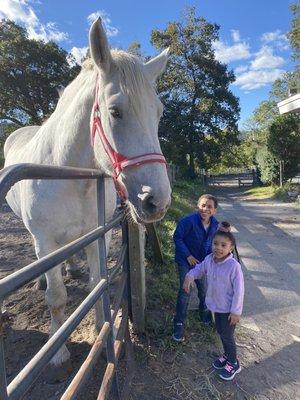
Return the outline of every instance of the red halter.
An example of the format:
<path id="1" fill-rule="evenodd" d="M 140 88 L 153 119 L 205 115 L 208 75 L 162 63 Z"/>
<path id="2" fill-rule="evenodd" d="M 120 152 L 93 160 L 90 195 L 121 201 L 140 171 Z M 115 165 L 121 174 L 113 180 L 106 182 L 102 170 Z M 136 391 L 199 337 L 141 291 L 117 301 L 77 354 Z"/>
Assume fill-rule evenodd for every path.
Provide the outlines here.
<path id="1" fill-rule="evenodd" d="M 123 169 L 130 167 L 134 167 L 149 163 L 161 163 L 166 165 L 167 163 L 164 156 L 159 153 L 147 153 L 137 156 L 131 157 L 127 157 L 119 153 L 111 146 L 103 129 L 100 117 L 100 111 L 98 101 L 98 84 L 97 86 L 95 95 L 95 99 L 92 111 L 91 128 L 91 138 L 92 146 L 94 146 L 94 143 L 96 132 L 98 133 L 104 149 L 108 156 L 112 164 L 113 168 L 113 178 L 118 195 L 123 199 L 127 199 L 128 195 L 125 185 L 119 180 L 120 175 Z"/>

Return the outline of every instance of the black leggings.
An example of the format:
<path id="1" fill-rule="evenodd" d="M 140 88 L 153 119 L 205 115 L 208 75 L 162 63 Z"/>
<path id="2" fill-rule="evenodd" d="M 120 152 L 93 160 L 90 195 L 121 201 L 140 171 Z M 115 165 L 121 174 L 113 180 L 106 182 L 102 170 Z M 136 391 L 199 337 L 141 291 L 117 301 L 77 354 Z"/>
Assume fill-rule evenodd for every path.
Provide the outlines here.
<path id="1" fill-rule="evenodd" d="M 235 325 L 230 325 L 230 321 L 228 319 L 230 313 L 215 313 L 215 322 L 217 331 L 220 336 L 224 349 L 224 353 L 229 361 L 232 363 L 236 363 L 236 345 L 235 341 L 234 336 Z"/>

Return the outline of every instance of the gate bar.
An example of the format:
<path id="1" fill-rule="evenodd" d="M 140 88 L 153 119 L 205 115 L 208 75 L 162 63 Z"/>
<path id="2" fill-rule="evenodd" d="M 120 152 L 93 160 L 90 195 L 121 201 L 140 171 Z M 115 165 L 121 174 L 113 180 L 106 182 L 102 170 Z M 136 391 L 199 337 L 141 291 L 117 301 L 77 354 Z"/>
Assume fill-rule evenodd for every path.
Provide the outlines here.
<path id="1" fill-rule="evenodd" d="M 95 179 L 99 177 L 108 177 L 108 175 L 96 169 L 92 169 L 69 167 L 65 166 L 41 165 L 29 163 L 20 163 L 11 165 L 2 169 L 0 176 L 0 203 L 1 205 L 7 193 L 14 184 L 21 180 L 28 179 L 50 179 L 54 180 L 61 179 Z M 56 173 L 56 177 L 52 175 Z"/>
<path id="2" fill-rule="evenodd" d="M 87 381 L 94 366 L 97 361 L 105 341 L 111 328 L 109 322 L 105 322 L 90 351 L 88 355 L 73 379 L 67 389 L 64 393 L 60 400 L 74 400 L 82 389 Z M 113 326 L 119 309 L 123 294 L 127 277 L 125 273 L 122 277 L 121 281 L 116 290 L 117 295 L 114 301 L 111 312 L 112 318 L 112 326 Z"/>
<path id="3" fill-rule="evenodd" d="M 122 244 L 121 250 L 119 254 L 118 259 L 115 266 L 109 270 L 109 280 L 108 278 L 109 283 L 111 283 L 119 272 L 122 271 L 121 268 L 124 261 L 125 255 L 127 250 L 127 246 L 126 244 Z"/>
<path id="4" fill-rule="evenodd" d="M 88 295 L 78 307 L 64 323 L 54 334 L 40 350 L 14 379 L 8 386 L 8 400 L 16 400 L 22 397 L 31 386 L 46 365 L 52 358 L 58 350 L 65 342 L 69 336 L 75 329 L 100 297 L 106 291 L 108 284 L 106 280 L 102 279 L 95 287 L 92 292 Z"/>
<path id="5" fill-rule="evenodd" d="M 97 199 L 98 221 L 98 226 L 105 226 L 105 207 L 101 206 L 101 205 L 105 204 L 105 186 L 104 179 L 97 179 Z M 100 278 L 107 280 L 106 253 L 105 236 L 103 235 L 97 240 L 99 254 L 100 272 Z M 106 353 L 107 357 L 107 362 L 115 364 L 115 359 L 113 329 L 109 333 L 107 339 Z M 111 324 L 111 318 L 110 303 L 109 294 L 108 290 L 104 292 L 102 297 L 103 307 L 104 320 Z M 114 398 L 119 399 L 119 390 L 117 381 L 115 373 L 113 378 L 112 389 L 112 393 Z"/>
<path id="6" fill-rule="evenodd" d="M 22 286 L 29 282 L 70 257 L 89 244 L 97 239 L 98 237 L 103 235 L 123 219 L 123 213 L 122 212 L 104 226 L 99 227 L 78 239 L 64 246 L 48 255 L 9 275 L 0 281 L 0 299 L 5 297 Z"/>
<path id="7" fill-rule="evenodd" d="M 98 395 L 97 400 L 103 400 L 107 399 L 109 394 L 110 388 L 113 383 L 114 378 L 116 375 L 116 369 L 119 358 L 121 351 L 122 345 L 125 335 L 125 330 L 127 326 L 128 322 L 128 307 L 124 307 L 123 310 L 124 318 L 122 315 L 122 319 L 114 345 L 115 363 L 108 362 L 102 382 L 100 390 Z"/>

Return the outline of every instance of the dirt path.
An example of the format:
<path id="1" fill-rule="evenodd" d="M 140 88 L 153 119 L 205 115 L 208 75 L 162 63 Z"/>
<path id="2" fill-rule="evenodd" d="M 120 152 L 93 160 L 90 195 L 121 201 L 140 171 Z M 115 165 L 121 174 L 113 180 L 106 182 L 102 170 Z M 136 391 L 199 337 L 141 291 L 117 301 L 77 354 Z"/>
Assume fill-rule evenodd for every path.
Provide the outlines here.
<path id="1" fill-rule="evenodd" d="M 245 285 L 246 289 L 244 313 L 242 324 L 246 338 L 244 338 L 245 346 L 241 359 L 245 369 L 239 378 L 244 389 L 258 399 L 300 399 L 300 370 L 299 366 L 300 354 L 300 276 L 300 208 L 291 203 L 284 203 L 267 200 L 252 200 L 236 190 L 230 189 L 218 192 L 221 199 L 219 218 L 228 220 L 233 224 L 238 243 L 238 249 L 241 257 L 245 275 Z"/>

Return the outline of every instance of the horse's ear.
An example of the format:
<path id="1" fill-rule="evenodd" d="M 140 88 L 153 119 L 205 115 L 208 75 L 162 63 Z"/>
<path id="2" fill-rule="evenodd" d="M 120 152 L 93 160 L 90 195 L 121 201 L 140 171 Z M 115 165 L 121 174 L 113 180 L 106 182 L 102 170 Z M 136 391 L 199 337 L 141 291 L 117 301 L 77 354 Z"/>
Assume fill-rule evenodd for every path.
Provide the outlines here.
<path id="1" fill-rule="evenodd" d="M 149 60 L 145 65 L 145 67 L 149 75 L 152 82 L 154 82 L 160 74 L 162 74 L 166 67 L 166 66 L 168 59 L 169 48 L 166 48 L 168 49 L 163 50 L 159 55 Z"/>
<path id="2" fill-rule="evenodd" d="M 92 23 L 90 30 L 89 36 L 90 46 L 90 50 L 91 56 L 94 62 L 102 72 L 106 73 L 109 72 L 112 60 L 106 35 L 102 25 L 100 17 Z"/>

